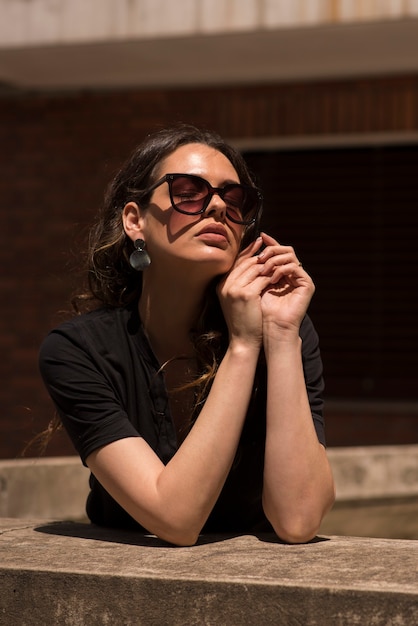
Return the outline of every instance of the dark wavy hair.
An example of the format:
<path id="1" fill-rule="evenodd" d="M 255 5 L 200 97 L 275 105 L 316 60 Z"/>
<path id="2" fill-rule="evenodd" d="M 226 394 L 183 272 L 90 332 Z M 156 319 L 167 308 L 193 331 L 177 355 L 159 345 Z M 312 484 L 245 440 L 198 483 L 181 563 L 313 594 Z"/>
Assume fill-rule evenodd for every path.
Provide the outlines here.
<path id="1" fill-rule="evenodd" d="M 181 146 L 193 143 L 203 144 L 217 150 L 226 156 L 236 171 L 241 183 L 255 187 L 253 179 L 241 154 L 226 142 L 215 132 L 200 129 L 188 124 L 180 124 L 160 131 L 147 137 L 135 150 L 116 175 L 107 190 L 103 207 L 90 233 L 87 264 L 88 278 L 88 290 L 72 299 L 76 309 L 81 302 L 95 301 L 110 307 L 125 306 L 138 298 L 142 288 L 141 274 L 132 269 L 129 263 L 129 257 L 133 249 L 133 243 L 125 234 L 122 221 L 122 210 L 129 201 L 139 202 L 145 209 L 149 202 L 151 194 L 144 193 L 157 179 L 159 163 Z M 257 223 L 247 227 L 242 244 L 243 248 L 253 239 L 258 227 Z"/>
<path id="2" fill-rule="evenodd" d="M 72 306 L 76 314 L 102 306 L 113 308 L 132 305 L 138 301 L 142 290 L 142 275 L 130 266 L 129 257 L 134 248 L 131 239 L 126 235 L 123 227 L 122 214 L 125 205 L 131 201 L 137 201 L 144 209 L 148 205 L 151 194 L 146 192 L 156 180 L 159 166 L 163 160 L 181 146 L 194 143 L 203 144 L 215 149 L 227 157 L 236 171 L 241 183 L 255 187 L 255 182 L 241 154 L 214 132 L 200 129 L 188 124 L 180 124 L 173 127 L 166 128 L 148 136 L 134 151 L 115 176 L 106 192 L 103 206 L 90 232 L 86 263 L 87 287 L 72 298 Z M 196 400 L 194 414 L 191 418 L 192 424 L 200 406 L 207 396 L 221 358 L 226 349 L 228 337 L 227 329 L 215 289 L 216 280 L 208 287 L 206 300 L 192 331 L 192 338 L 199 364 L 199 375 L 180 389 L 194 388 Z M 45 450 L 54 433 L 61 428 L 60 418 L 56 414 L 45 431 L 39 434 L 24 450 L 37 443 L 41 452 Z M 256 222 L 246 228 L 241 245 L 242 249 L 250 243 L 258 233 L 261 206 Z"/>

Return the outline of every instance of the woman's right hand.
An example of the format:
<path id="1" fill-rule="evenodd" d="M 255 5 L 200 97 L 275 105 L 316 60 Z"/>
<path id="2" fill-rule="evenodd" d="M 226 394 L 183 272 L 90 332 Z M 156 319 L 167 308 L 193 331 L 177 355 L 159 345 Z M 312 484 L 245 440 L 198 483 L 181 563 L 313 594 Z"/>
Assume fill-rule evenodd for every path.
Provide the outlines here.
<path id="1" fill-rule="evenodd" d="M 218 296 L 229 331 L 230 341 L 237 340 L 244 343 L 261 346 L 262 340 L 262 328 L 261 295 L 263 291 L 269 284 L 269 277 L 261 275 L 263 267 L 257 260 L 257 253 L 263 244 L 263 239 L 260 237 L 239 254 L 231 270 L 219 283 L 217 289 Z"/>

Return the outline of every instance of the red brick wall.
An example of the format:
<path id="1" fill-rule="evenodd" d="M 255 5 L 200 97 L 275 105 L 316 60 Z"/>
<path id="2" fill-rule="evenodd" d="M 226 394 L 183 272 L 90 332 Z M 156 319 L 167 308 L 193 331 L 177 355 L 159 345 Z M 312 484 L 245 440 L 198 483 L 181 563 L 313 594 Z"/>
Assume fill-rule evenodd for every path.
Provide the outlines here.
<path id="1" fill-rule="evenodd" d="M 86 226 L 100 204 L 105 185 L 118 165 L 145 134 L 156 127 L 182 120 L 214 128 L 229 138 L 332 134 L 389 131 L 416 131 L 418 127 L 418 77 L 248 87 L 110 92 L 99 93 L 21 94 L 4 96 L 0 100 L 0 232 L 1 297 L 0 340 L 1 349 L 0 458 L 17 456 L 25 443 L 49 421 L 53 410 L 37 373 L 37 350 L 42 337 L 59 319 L 58 312 L 68 306 L 68 299 L 75 283 L 75 267 Z M 338 430 L 338 418 L 333 424 L 330 443 L 346 444 L 357 443 L 346 429 Z M 49 448 L 49 454 L 67 454 L 74 452 L 65 435 L 59 435 Z M 416 441 L 416 416 L 412 416 L 402 442 Z M 377 441 L 365 433 L 362 443 L 394 442 L 392 431 Z"/>

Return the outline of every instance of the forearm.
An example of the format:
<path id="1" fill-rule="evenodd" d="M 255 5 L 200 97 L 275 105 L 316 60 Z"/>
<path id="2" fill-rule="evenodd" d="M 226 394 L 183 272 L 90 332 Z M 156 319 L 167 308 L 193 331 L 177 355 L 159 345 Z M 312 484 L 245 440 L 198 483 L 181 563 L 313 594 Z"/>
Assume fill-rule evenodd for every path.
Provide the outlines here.
<path id="1" fill-rule="evenodd" d="M 220 365 L 207 400 L 193 427 L 177 452 L 165 467 L 143 440 L 132 440 L 131 444 L 117 442 L 90 456 L 87 462 L 98 479 L 109 492 L 134 518 L 151 532 L 171 542 L 179 544 L 190 544 L 194 543 L 217 499 L 233 462 L 249 403 L 259 350 L 254 347 L 247 348 L 233 344 L 227 351 Z"/>
<path id="2" fill-rule="evenodd" d="M 179 450 L 159 477 L 158 486 L 164 496 L 173 500 L 180 521 L 187 518 L 197 530 L 201 529 L 217 499 L 233 462 L 247 411 L 252 389 L 254 376 L 258 358 L 258 350 L 233 347 L 228 350 L 219 368 L 210 393 L 195 424 Z M 176 491 L 180 491 L 181 501 L 174 495 Z"/>
<path id="3" fill-rule="evenodd" d="M 279 536 L 288 541 L 297 542 L 306 541 L 315 535 L 323 517 L 332 504 L 334 497 L 333 479 L 324 448 L 319 442 L 314 427 L 303 372 L 300 337 L 291 336 L 286 338 L 269 340 L 269 336 L 266 332 L 265 348 L 268 369 L 267 426 L 263 498 L 263 504 L 266 514 Z"/>

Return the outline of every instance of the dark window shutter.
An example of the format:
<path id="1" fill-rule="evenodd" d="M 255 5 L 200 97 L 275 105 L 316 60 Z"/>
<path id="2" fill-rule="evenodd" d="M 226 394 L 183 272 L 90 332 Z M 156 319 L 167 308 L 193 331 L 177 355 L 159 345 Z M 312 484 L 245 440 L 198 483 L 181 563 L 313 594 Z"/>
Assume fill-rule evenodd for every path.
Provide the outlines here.
<path id="1" fill-rule="evenodd" d="M 327 396 L 336 398 L 412 400 L 418 398 L 418 297 L 418 146 L 390 146 L 386 147 L 244 152 L 245 157 L 264 192 L 265 200 L 263 227 L 281 242 L 294 246 L 300 259 L 313 278 L 317 289 L 309 311 L 319 332 L 325 369 Z"/>

